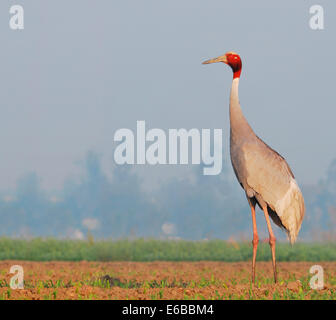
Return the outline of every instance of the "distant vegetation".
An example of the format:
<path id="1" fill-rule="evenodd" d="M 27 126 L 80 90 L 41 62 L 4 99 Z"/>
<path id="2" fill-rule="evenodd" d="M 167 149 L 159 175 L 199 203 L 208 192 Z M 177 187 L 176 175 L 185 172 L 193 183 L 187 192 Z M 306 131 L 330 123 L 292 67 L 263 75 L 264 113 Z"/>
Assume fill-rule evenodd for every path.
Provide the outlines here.
<path id="1" fill-rule="evenodd" d="M 252 250 L 250 242 L 230 242 L 221 240 L 199 241 L 165 240 L 144 239 L 130 240 L 106 241 L 96 241 L 43 239 L 39 238 L 28 240 L 5 238 L 0 238 L 0 260 L 19 260 L 42 261 L 60 260 L 67 261 L 78 261 L 82 260 L 93 261 L 152 261 L 156 260 L 169 261 L 197 261 L 201 260 L 234 262 L 232 261 L 246 261 L 251 259 Z M 298 243 L 292 246 L 286 243 L 277 243 L 277 261 L 336 261 L 336 243 Z M 257 260 L 262 261 L 267 261 L 271 259 L 269 245 L 266 243 L 261 243 L 258 249 Z"/>
<path id="2" fill-rule="evenodd" d="M 144 180 L 133 171 L 131 166 L 113 166 L 109 175 L 103 170 L 100 157 L 93 152 L 89 152 L 81 165 L 82 174 L 76 178 L 69 178 L 61 189 L 56 191 L 47 191 L 43 188 L 40 178 L 34 173 L 28 174 L 19 179 L 15 190 L 0 190 L 0 236 L 21 238 L 49 237 L 85 240 L 89 233 L 96 239 L 145 238 L 154 238 L 165 239 L 178 238 L 187 240 L 216 239 L 252 240 L 252 233 L 250 209 L 243 192 L 236 180 L 230 165 L 224 163 L 222 173 L 217 176 L 203 176 L 201 166 L 193 165 L 192 179 L 182 176 L 163 179 L 159 186 L 150 191 L 143 190 Z M 336 159 L 330 165 L 325 176 L 318 184 L 311 186 L 300 185 L 305 199 L 306 213 L 299 235 L 299 241 L 336 241 Z M 269 236 L 262 211 L 257 209 L 257 221 L 260 240 Z M 278 240 L 285 240 L 287 235 L 275 226 L 274 231 Z"/>

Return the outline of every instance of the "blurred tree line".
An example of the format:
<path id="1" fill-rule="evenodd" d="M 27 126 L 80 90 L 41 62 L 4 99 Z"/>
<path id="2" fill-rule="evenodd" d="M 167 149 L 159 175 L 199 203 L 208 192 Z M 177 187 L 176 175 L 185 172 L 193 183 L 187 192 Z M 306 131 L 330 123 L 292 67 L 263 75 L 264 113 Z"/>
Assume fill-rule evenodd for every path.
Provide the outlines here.
<path id="1" fill-rule="evenodd" d="M 117 239 L 121 238 L 144 237 L 196 239 L 251 239 L 251 220 L 250 211 L 244 194 L 226 165 L 219 176 L 203 176 L 201 166 L 195 166 L 194 179 L 180 178 L 170 178 L 151 194 L 142 190 L 140 178 L 131 170 L 132 166 L 114 166 L 111 179 L 102 170 L 99 156 L 93 152 L 89 152 L 85 158 L 84 173 L 79 181 L 68 179 L 63 188 L 55 195 L 51 195 L 42 189 L 39 179 L 35 173 L 30 173 L 19 180 L 15 191 L 9 195 L 4 193 L 0 197 L 0 232 L 1 236 L 27 237 L 46 236 L 81 239 L 88 237 Z M 302 186 L 306 207 L 306 214 L 300 234 L 300 240 L 331 240 L 336 238 L 336 159 L 329 166 L 326 177 L 315 186 Z M 257 215 L 260 234 L 266 237 L 267 231 L 262 213 Z M 286 239 L 285 234 L 276 228 L 277 238 Z"/>

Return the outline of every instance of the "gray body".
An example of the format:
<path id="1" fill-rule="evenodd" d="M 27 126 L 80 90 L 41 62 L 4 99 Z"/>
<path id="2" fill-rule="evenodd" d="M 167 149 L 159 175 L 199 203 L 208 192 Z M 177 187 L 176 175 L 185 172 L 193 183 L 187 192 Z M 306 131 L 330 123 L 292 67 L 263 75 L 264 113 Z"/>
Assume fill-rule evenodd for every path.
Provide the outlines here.
<path id="1" fill-rule="evenodd" d="M 286 230 L 291 243 L 295 242 L 298 233 L 304 216 L 304 202 L 302 194 L 296 182 L 292 171 L 283 157 L 263 142 L 254 132 L 243 115 L 239 102 L 238 93 L 239 77 L 233 80 L 230 98 L 230 153 L 232 165 L 237 178 L 244 190 L 249 201 L 254 206 L 256 202 L 261 208 L 267 207 L 269 213 L 274 223 Z"/>

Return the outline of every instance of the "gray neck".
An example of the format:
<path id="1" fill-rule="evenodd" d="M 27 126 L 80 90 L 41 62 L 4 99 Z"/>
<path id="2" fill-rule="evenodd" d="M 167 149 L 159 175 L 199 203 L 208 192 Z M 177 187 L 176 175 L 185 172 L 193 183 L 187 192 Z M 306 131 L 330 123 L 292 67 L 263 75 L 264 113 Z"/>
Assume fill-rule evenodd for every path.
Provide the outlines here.
<path id="1" fill-rule="evenodd" d="M 238 89 L 239 85 L 239 78 L 233 79 L 231 91 L 230 96 L 230 126 L 231 142 L 233 138 L 234 142 L 243 142 L 250 139 L 256 137 L 252 129 L 248 123 L 242 112 L 239 101 Z"/>

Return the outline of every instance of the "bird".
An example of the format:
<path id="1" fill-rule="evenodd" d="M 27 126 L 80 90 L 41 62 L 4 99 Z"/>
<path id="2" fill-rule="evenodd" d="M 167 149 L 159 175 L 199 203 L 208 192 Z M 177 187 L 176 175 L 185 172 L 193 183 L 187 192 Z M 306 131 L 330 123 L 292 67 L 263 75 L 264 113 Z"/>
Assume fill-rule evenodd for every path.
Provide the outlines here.
<path id="1" fill-rule="evenodd" d="M 242 62 L 240 57 L 237 53 L 230 51 L 218 57 L 204 61 L 203 64 L 217 63 L 221 62 L 231 67 L 233 74 L 233 79 L 230 94 L 229 110 L 230 126 L 230 157 L 234 172 L 239 183 L 244 190 L 249 205 L 251 210 L 252 219 L 253 237 L 252 243 L 253 247 L 252 258 L 252 283 L 255 285 L 256 257 L 259 240 L 256 221 L 256 205 L 261 208 L 264 214 L 269 234 L 269 241 L 272 257 L 273 274 L 275 284 L 277 280 L 276 253 L 276 238 L 273 232 L 270 219 L 278 226 L 285 231 L 291 244 L 296 241 L 305 213 L 305 209 L 304 198 L 291 169 L 285 159 L 256 135 L 243 114 L 240 104 L 238 92 L 239 84 L 242 68 Z"/>

